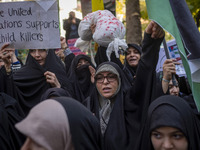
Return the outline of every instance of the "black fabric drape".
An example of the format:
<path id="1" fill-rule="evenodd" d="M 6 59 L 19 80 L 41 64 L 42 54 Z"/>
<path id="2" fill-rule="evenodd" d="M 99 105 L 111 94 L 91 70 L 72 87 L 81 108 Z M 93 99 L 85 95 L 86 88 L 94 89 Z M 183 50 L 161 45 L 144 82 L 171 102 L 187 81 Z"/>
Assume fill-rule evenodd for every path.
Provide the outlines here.
<path id="1" fill-rule="evenodd" d="M 152 93 L 152 89 L 155 71 L 156 66 L 158 58 L 158 54 L 162 40 L 163 39 L 151 39 L 150 35 L 145 34 L 145 37 L 143 43 L 143 54 L 139 62 L 138 69 L 136 74 L 137 78 L 136 78 L 134 86 L 131 87 L 130 82 L 126 80 L 124 73 L 121 68 L 112 62 L 106 62 L 100 65 L 100 66 L 106 63 L 111 65 L 116 68 L 120 76 L 122 85 L 118 93 L 114 98 L 114 104 L 107 127 L 104 136 L 104 140 L 103 140 L 106 150 L 132 150 L 136 143 L 140 132 L 141 125 L 144 120 L 144 116 L 146 116 L 148 107 L 151 101 Z M 99 118 L 99 108 L 98 93 L 97 89 L 93 91 L 91 96 L 86 99 L 86 106 L 94 113 L 97 118 Z"/>
<path id="2" fill-rule="evenodd" d="M 71 97 L 71 96 L 68 91 L 65 90 L 61 88 L 49 88 L 41 97 L 41 101 L 54 97 L 60 97 L 64 96 Z"/>
<path id="3" fill-rule="evenodd" d="M 127 75 L 127 78 L 132 85 L 134 85 L 135 78 L 137 69 L 137 67 L 131 67 L 128 63 L 126 59 L 125 60 L 124 67 L 123 68 L 123 72 L 124 70 L 126 77 Z"/>
<path id="4" fill-rule="evenodd" d="M 90 111 L 81 104 L 73 99 L 68 97 L 56 97 L 58 98 L 53 98 L 57 101 L 63 106 L 67 114 L 69 122 L 71 135 L 72 135 L 72 141 L 75 148 L 75 150 L 101 150 L 102 148 L 102 140 L 99 122 L 93 115 Z"/>
<path id="5" fill-rule="evenodd" d="M 70 93 L 72 88 L 69 81 L 67 79 L 65 70 L 64 66 L 59 58 L 55 55 L 54 50 L 49 50 L 45 61 L 45 65 L 43 66 L 39 65 L 39 64 L 29 53 L 28 55 L 26 63 L 22 68 L 16 71 L 13 75 L 4 77 L 5 78 L 7 78 L 6 85 L 12 88 L 8 89 L 8 87 L 5 92 L 7 93 L 18 100 L 25 114 L 27 114 L 31 108 L 35 105 L 40 102 L 40 98 L 43 93 L 52 86 L 50 84 L 46 82 L 46 79 L 44 75 L 45 72 L 48 71 L 55 73 L 56 76 L 61 85 L 62 88 L 66 90 Z"/>
<path id="6" fill-rule="evenodd" d="M 67 55 L 64 60 L 66 72 L 68 75 L 68 73 L 70 69 L 71 64 L 73 60 L 75 57 L 76 56 L 72 53 L 68 55 Z"/>
<path id="7" fill-rule="evenodd" d="M 90 57 L 89 57 L 85 55 L 80 55 L 76 56 L 72 62 L 72 63 L 69 70 L 68 75 L 67 75 L 69 80 L 72 84 L 73 88 L 73 93 L 72 97 L 76 99 L 77 100 L 82 103 L 85 99 L 87 97 L 88 97 L 93 89 L 94 86 L 92 82 L 91 84 L 91 74 L 89 70 L 89 65 L 83 65 L 78 68 L 77 67 L 78 63 L 80 59 L 84 59 L 87 60 L 92 67 L 95 68 L 91 61 Z"/>
<path id="8" fill-rule="evenodd" d="M 199 120 L 190 107 L 182 98 L 175 96 L 165 95 L 167 96 L 162 96 L 157 99 L 151 103 L 150 107 L 149 107 L 147 120 L 145 124 L 143 124 L 143 129 L 139 138 L 140 139 L 138 143 L 135 148 L 135 150 L 154 150 L 151 141 L 150 135 L 151 131 L 150 130 L 150 126 L 155 126 L 156 128 L 156 125 L 164 126 L 172 124 L 174 128 L 176 126 L 174 125 L 178 125 L 181 123 L 177 120 L 182 120 L 181 126 L 177 126 L 176 128 L 184 130 L 182 131 L 186 137 L 188 142 L 188 150 L 195 150 L 200 149 L 200 142 L 199 144 L 200 138 L 200 124 Z M 153 122 L 152 121 L 153 125 L 149 123 L 151 122 L 152 115 L 156 115 L 160 116 L 159 119 Z M 179 118 L 171 120 L 173 119 L 170 118 L 175 118 L 174 113 L 172 112 L 176 111 L 176 114 L 179 114 Z M 165 113 L 160 111 L 164 109 L 165 106 Z M 157 108 L 163 108 L 158 111 L 155 111 L 159 109 Z M 161 119 L 160 117 L 164 116 Z M 165 119 L 164 115 L 165 116 L 167 117 Z"/>
<path id="9" fill-rule="evenodd" d="M 17 131 L 14 126 L 15 124 L 16 123 L 22 120 L 25 116 L 22 110 L 17 101 L 13 98 L 4 93 L 0 93 L 0 149 L 3 150 L 19 150 L 23 144 L 25 140 L 25 138 L 21 133 Z"/>
<path id="10" fill-rule="evenodd" d="M 108 59 L 106 53 L 107 47 L 99 46 L 97 52 L 95 56 L 95 62 L 97 66 L 97 67 L 102 63 L 108 61 Z M 112 52 L 110 58 L 111 56 L 111 61 L 117 64 L 117 66 L 118 64 L 120 68 L 123 68 L 123 66 L 121 62 L 117 57 L 116 59 L 116 56 L 114 52 Z"/>

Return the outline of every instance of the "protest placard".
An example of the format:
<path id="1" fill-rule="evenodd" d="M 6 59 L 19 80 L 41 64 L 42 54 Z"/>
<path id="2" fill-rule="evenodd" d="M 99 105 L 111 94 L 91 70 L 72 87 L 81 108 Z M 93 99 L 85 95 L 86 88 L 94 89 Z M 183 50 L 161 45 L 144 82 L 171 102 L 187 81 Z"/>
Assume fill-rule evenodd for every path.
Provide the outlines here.
<path id="1" fill-rule="evenodd" d="M 180 65 L 176 65 L 176 75 L 177 73 L 180 77 L 182 76 L 186 76 L 186 75 L 181 59 L 180 55 L 178 51 L 178 47 L 176 43 L 175 39 L 171 40 L 167 42 L 167 47 L 169 51 L 170 58 L 172 59 L 176 59 L 178 63 L 179 61 Z M 161 47 L 160 50 L 159 55 L 159 59 L 157 64 L 156 71 L 159 72 L 163 70 L 163 64 L 166 59 L 164 47 Z"/>
<path id="2" fill-rule="evenodd" d="M 60 34 L 59 27 L 58 8 L 56 0 L 49 1 L 34 1 L 14 2 L 0 3 L 0 47 L 5 43 L 12 43 L 16 49 L 43 49 L 56 48 L 60 48 Z"/>

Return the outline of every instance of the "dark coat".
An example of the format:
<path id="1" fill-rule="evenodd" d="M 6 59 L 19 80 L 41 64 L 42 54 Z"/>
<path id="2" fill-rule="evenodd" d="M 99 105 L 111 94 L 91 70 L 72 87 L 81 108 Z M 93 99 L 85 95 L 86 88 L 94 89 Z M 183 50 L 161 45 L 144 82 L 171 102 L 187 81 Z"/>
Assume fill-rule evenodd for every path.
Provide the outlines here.
<path id="1" fill-rule="evenodd" d="M 83 103 L 83 102 L 91 93 L 94 87 L 94 85 L 91 81 L 91 74 L 89 70 L 89 65 L 83 65 L 78 68 L 76 68 L 80 59 L 84 59 L 87 60 L 92 67 L 95 68 L 91 61 L 90 57 L 85 55 L 79 55 L 75 57 L 72 62 L 68 73 L 67 75 L 70 82 L 72 83 L 73 91 L 72 97 L 79 101 L 79 102 Z"/>
<path id="2" fill-rule="evenodd" d="M 25 116 L 20 106 L 17 101 L 13 98 L 4 93 L 0 93 L 0 149 L 3 150 L 19 150 L 23 144 L 25 140 L 25 136 L 18 132 L 14 125 L 18 122 L 22 120 Z"/>
<path id="3" fill-rule="evenodd" d="M 72 89 L 69 81 L 67 80 L 64 66 L 59 58 L 55 55 L 54 50 L 49 50 L 45 61 L 45 65 L 43 66 L 39 65 L 39 63 L 29 54 L 25 65 L 14 73 L 9 76 L 6 75 L 4 66 L 2 67 L 0 71 L 0 75 L 6 80 L 6 89 L 5 87 L 4 89 L 5 86 L 5 85 L 0 85 L 0 86 L 4 86 L 3 88 L 4 92 L 17 99 L 23 110 L 25 114 L 27 114 L 31 108 L 40 102 L 41 95 L 48 89 L 52 87 L 51 86 L 50 84 L 46 82 L 46 79 L 44 75 L 45 72 L 48 71 L 55 73 L 56 76 L 61 85 L 61 87 L 67 90 L 71 93 L 70 89 Z M 0 79 L 1 81 L 1 76 Z"/>
<path id="4" fill-rule="evenodd" d="M 102 150 L 102 139 L 99 125 L 99 121 L 95 118 L 91 112 L 81 104 L 73 99 L 68 97 L 56 97 L 58 98 L 53 98 L 57 101 L 63 106 L 66 112 L 69 122 L 70 127 L 70 131 L 72 138 L 72 140 L 75 150 Z"/>
<path id="5" fill-rule="evenodd" d="M 65 19 L 67 20 L 64 20 L 63 24 L 63 28 L 66 32 L 65 36 L 66 40 L 66 42 L 69 38 L 69 37 L 71 30 L 71 26 L 72 24 L 70 20 L 69 19 Z M 77 30 L 80 23 L 81 20 L 77 18 L 76 19 L 76 24 L 75 25 L 77 26 Z M 77 38 L 78 38 L 78 37 L 77 36 Z"/>
<path id="6" fill-rule="evenodd" d="M 132 150 L 137 141 L 140 131 L 141 125 L 147 113 L 147 109 L 151 101 L 152 93 L 153 80 L 155 77 L 155 70 L 158 58 L 158 55 L 162 39 L 151 39 L 150 35 L 145 34 L 145 37 L 143 43 L 143 54 L 140 60 L 138 67 L 137 74 L 136 72 L 137 77 L 134 86 L 130 87 L 130 83 L 128 83 L 124 74 L 124 73 L 120 67 L 114 63 L 110 62 L 104 62 L 113 66 L 118 72 L 120 76 L 121 80 L 121 87 L 119 91 L 114 98 L 114 105 L 111 112 L 109 121 L 105 132 L 103 141 L 105 146 L 105 150 Z M 99 118 L 99 111 L 98 92 L 96 88 L 91 96 L 87 100 L 86 106 L 94 113 L 97 118 Z"/>

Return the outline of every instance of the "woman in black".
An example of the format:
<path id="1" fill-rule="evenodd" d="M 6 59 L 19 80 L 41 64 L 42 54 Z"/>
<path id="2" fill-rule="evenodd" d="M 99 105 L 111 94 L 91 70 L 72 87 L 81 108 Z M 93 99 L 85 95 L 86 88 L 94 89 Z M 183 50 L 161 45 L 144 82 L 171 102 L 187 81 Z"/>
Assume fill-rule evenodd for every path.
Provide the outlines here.
<path id="1" fill-rule="evenodd" d="M 185 100 L 179 97 L 175 96 L 167 95 L 169 96 L 164 96 L 160 97 L 151 103 L 149 107 L 147 120 L 143 128 L 141 136 L 137 146 L 134 150 L 158 150 L 162 149 L 191 150 L 195 150 L 200 149 L 200 124 L 199 120 L 193 111 Z"/>
<path id="2" fill-rule="evenodd" d="M 140 127 L 143 121 L 146 114 L 147 109 L 151 100 L 152 89 L 152 82 L 155 72 L 158 56 L 159 48 L 163 38 L 165 32 L 154 23 L 152 21 L 146 30 L 145 37 L 143 43 L 142 56 L 139 63 L 137 73 L 137 77 L 134 86 L 131 87 L 130 82 L 127 82 L 125 75 L 121 68 L 116 64 L 112 62 L 105 62 L 99 65 L 96 71 L 93 75 L 95 79 L 95 89 L 92 93 L 90 97 L 88 97 L 85 104 L 91 111 L 100 121 L 101 131 L 103 135 L 103 140 L 106 150 L 130 150 L 134 147 L 137 142 L 138 136 L 140 132 Z M 155 34 L 152 29 L 156 26 L 159 32 L 155 32 L 158 34 L 154 40 Z"/>
<path id="3" fill-rule="evenodd" d="M 72 84 L 73 88 L 73 98 L 74 98 L 80 102 L 82 103 L 90 94 L 91 93 L 93 88 L 94 88 L 94 84 L 91 81 L 91 75 L 89 67 L 95 68 L 91 61 L 90 57 L 85 55 L 84 55 L 80 54 L 82 55 L 77 55 L 73 60 L 69 70 L 68 75 L 67 75 L 69 80 Z"/>
<path id="4" fill-rule="evenodd" d="M 29 148 L 43 149 L 48 150 L 101 150 L 102 146 L 100 129 L 98 120 L 94 117 L 92 113 L 85 108 L 82 104 L 71 98 L 67 97 L 60 97 L 58 98 L 48 99 L 44 101 L 33 107 L 27 117 L 16 125 L 16 128 L 22 133 L 28 137 L 21 150 L 29 150 Z"/>
<path id="5" fill-rule="evenodd" d="M 36 49 L 32 50 L 30 50 L 28 55 L 27 57 L 26 64 L 20 69 L 18 69 L 14 74 L 10 68 L 10 66 L 11 62 L 5 60 L 9 59 L 9 53 L 8 55 L 7 53 L 8 57 L 4 57 L 3 56 L 5 65 L 0 70 L 0 79 L 2 84 L 0 86 L 2 91 L 0 92 L 4 92 L 18 100 L 18 101 L 22 108 L 25 114 L 27 114 L 30 109 L 39 102 L 41 95 L 48 89 L 52 87 L 63 88 L 69 91 L 70 93 L 71 88 L 70 83 L 67 79 L 65 69 L 60 59 L 55 55 L 54 50 Z M 6 46 L 6 44 L 1 48 L 1 52 L 3 52 L 9 50 L 9 48 L 7 48 L 8 44 Z M 11 48 L 10 51 L 12 50 Z"/>
<path id="6" fill-rule="evenodd" d="M 17 122 L 21 121 L 25 116 L 20 106 L 16 100 L 8 95 L 4 93 L 0 93 L 0 149 L 3 150 L 19 150 L 20 148 L 23 144 L 25 140 L 25 136 L 23 135 L 19 132 L 17 130 L 14 126 Z"/>

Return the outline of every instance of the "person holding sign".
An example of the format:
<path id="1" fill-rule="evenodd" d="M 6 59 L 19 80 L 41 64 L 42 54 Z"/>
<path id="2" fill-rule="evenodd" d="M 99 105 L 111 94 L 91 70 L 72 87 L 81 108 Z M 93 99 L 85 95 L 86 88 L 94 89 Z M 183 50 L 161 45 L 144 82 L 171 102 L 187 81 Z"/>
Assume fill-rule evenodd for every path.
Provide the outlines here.
<path id="1" fill-rule="evenodd" d="M 70 83 L 66 78 L 66 74 L 64 66 L 60 59 L 56 56 L 54 50 L 38 49 L 32 49 L 30 50 L 27 58 L 26 63 L 22 68 L 13 73 L 11 69 L 11 63 L 9 57 L 12 50 L 9 46 L 9 44 L 4 44 L 0 50 L 0 55 L 4 61 L 4 66 L 0 70 L 0 82 L 5 84 L 0 84 L 0 92 L 4 92 L 12 96 L 18 100 L 26 115 L 32 107 L 39 103 L 40 98 L 43 93 L 48 89 L 52 87 L 62 88 L 70 90 Z M 7 55 L 3 55 L 6 51 Z"/>

